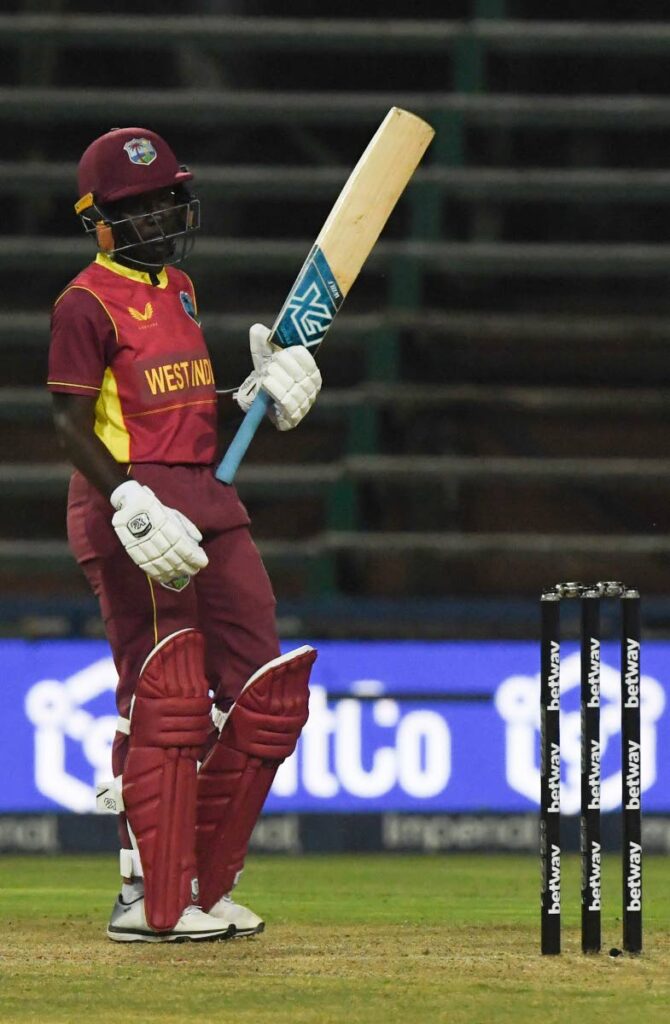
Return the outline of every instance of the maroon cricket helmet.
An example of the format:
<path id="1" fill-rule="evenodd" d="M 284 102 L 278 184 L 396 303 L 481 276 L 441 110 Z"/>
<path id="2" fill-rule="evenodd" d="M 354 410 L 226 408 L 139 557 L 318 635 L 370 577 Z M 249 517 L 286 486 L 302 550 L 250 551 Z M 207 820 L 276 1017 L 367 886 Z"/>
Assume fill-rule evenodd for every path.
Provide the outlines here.
<path id="1" fill-rule="evenodd" d="M 80 198 L 92 194 L 95 204 L 112 203 L 125 198 L 191 181 L 193 175 L 187 168 L 180 166 L 171 148 L 158 134 L 145 128 L 129 127 L 113 129 L 92 142 L 82 156 L 78 166 L 78 189 Z"/>

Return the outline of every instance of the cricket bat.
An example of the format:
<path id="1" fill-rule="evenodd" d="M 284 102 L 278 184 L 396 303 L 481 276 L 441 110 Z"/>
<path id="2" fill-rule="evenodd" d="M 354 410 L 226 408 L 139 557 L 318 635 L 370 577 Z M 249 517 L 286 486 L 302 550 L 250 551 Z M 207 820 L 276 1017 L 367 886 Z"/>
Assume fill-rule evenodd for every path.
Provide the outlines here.
<path id="1" fill-rule="evenodd" d="M 434 135 L 434 129 L 419 117 L 394 106 L 389 111 L 369 143 L 343 188 L 305 261 L 271 330 L 269 341 L 280 347 L 301 344 L 311 348 L 319 346 Z M 242 459 L 271 402 L 270 396 L 260 390 L 216 471 L 217 480 L 231 484 Z"/>

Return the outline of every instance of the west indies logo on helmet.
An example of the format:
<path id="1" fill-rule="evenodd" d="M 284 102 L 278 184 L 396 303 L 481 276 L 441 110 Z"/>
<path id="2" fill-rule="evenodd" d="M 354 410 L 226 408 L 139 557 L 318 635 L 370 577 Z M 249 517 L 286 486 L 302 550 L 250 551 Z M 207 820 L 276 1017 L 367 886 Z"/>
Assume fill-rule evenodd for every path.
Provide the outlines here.
<path id="1" fill-rule="evenodd" d="M 124 144 L 124 150 L 126 151 L 131 162 L 146 165 L 153 163 L 157 156 L 156 150 L 148 139 L 144 138 L 134 138 Z"/>
<path id="2" fill-rule="evenodd" d="M 200 222 L 200 205 L 185 186 L 194 177 L 187 167 L 179 164 L 172 150 L 160 136 L 147 128 L 114 128 L 92 142 L 81 157 L 78 168 L 78 186 L 80 198 L 75 205 L 75 211 L 80 217 L 86 233 L 95 237 L 99 251 L 122 263 L 141 268 L 156 268 L 181 262 L 192 249 Z"/>

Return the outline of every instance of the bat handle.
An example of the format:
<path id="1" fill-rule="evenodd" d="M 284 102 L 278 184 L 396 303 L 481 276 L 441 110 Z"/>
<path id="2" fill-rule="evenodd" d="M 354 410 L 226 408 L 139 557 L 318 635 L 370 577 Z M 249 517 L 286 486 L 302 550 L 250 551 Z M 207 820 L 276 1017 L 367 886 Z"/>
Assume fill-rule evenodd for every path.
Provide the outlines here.
<path id="1" fill-rule="evenodd" d="M 247 412 L 221 462 L 217 468 L 215 475 L 218 480 L 224 483 L 231 484 L 242 460 L 257 430 L 265 416 L 271 401 L 270 395 L 263 391 L 259 391 Z"/>

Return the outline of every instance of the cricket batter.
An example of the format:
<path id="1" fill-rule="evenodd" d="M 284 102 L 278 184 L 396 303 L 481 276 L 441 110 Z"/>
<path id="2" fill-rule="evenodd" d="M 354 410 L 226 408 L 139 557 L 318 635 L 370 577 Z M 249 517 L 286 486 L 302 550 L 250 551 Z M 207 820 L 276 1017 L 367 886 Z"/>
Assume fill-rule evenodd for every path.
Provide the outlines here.
<path id="1" fill-rule="evenodd" d="M 67 522 L 70 545 L 98 600 L 119 677 L 117 693 L 118 723 L 112 757 L 118 796 L 122 886 L 106 934 L 115 941 L 169 941 L 218 939 L 261 932 L 263 920 L 229 896 L 243 866 L 249 839 L 279 764 L 292 752 L 307 717 L 308 680 L 316 652 L 308 646 L 280 657 L 272 587 L 249 532 L 249 518 L 233 487 L 218 483 L 213 474 L 217 451 L 215 386 L 191 279 L 177 266 L 191 250 L 200 224 L 199 203 L 187 189 L 192 177 L 160 136 L 147 129 L 125 128 L 110 131 L 87 147 L 79 164 L 77 213 L 97 244 L 97 257 L 62 291 L 53 308 L 48 387 L 52 393 L 56 433 L 74 467 L 69 490 Z M 312 354 L 301 346 L 277 350 L 267 341 L 269 331 L 258 323 L 249 330 L 254 369 L 233 397 L 245 412 L 261 387 L 273 398 L 271 417 L 279 431 L 295 428 L 314 403 L 322 382 Z"/>

